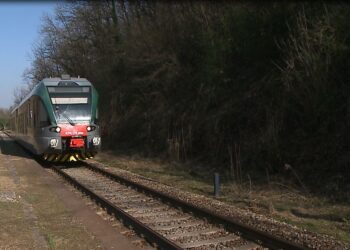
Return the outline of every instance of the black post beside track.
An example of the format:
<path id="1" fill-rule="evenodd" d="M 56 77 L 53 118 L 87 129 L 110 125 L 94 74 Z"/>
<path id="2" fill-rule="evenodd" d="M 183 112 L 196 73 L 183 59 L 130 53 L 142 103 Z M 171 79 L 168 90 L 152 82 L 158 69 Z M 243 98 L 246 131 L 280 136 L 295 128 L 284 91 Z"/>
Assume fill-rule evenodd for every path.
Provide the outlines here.
<path id="1" fill-rule="evenodd" d="M 305 250 L 310 248 L 299 245 L 293 242 L 288 241 L 277 237 L 257 229 L 243 224 L 232 219 L 232 218 L 213 213 L 213 212 L 207 209 L 197 207 L 189 203 L 184 201 L 160 192 L 149 187 L 143 185 L 124 178 L 95 166 L 90 163 L 84 162 L 84 166 L 94 171 L 102 174 L 118 182 L 123 183 L 146 193 L 150 195 L 158 198 L 165 202 L 169 203 L 176 207 L 180 207 L 187 211 L 192 212 L 201 217 L 209 218 L 215 222 L 224 225 L 228 228 L 235 231 L 239 232 L 243 237 L 247 239 L 255 242 L 271 249 L 299 250 Z"/>
<path id="2" fill-rule="evenodd" d="M 63 172 L 60 168 L 56 166 L 52 166 L 52 169 L 73 185 L 75 187 L 87 195 L 92 199 L 100 206 L 106 209 L 108 214 L 114 215 L 116 217 L 122 220 L 125 225 L 130 226 L 138 233 L 145 236 L 146 239 L 151 242 L 156 244 L 158 248 L 162 249 L 171 250 L 178 250 L 182 248 L 166 238 L 157 232 L 153 230 L 117 207 L 107 200 L 100 196 L 95 193 L 87 187 L 79 182 L 74 178 Z"/>

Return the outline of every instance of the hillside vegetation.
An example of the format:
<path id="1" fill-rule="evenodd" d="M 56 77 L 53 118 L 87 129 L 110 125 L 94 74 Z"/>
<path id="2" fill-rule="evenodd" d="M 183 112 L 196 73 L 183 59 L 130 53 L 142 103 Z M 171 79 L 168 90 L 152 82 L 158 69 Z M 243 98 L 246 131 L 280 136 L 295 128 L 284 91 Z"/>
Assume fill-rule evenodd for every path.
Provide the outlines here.
<path id="1" fill-rule="evenodd" d="M 162 155 L 175 160 L 203 162 L 229 175 L 237 182 L 245 181 L 247 174 L 254 177 L 258 173 L 285 176 L 321 193 L 348 195 L 350 174 L 349 168 L 350 116 L 350 5 L 342 2 L 329 4 L 324 3 L 278 2 L 259 3 L 222 1 L 218 4 L 207 1 L 178 2 L 146 1 L 116 1 L 114 7 L 111 1 L 92 1 L 62 4 L 58 6 L 53 16 L 48 16 L 43 19 L 41 38 L 34 48 L 32 67 L 26 71 L 27 78 L 35 82 L 45 77 L 66 73 L 87 78 L 94 83 L 100 95 L 100 121 L 106 148 L 143 153 L 148 156 Z"/>

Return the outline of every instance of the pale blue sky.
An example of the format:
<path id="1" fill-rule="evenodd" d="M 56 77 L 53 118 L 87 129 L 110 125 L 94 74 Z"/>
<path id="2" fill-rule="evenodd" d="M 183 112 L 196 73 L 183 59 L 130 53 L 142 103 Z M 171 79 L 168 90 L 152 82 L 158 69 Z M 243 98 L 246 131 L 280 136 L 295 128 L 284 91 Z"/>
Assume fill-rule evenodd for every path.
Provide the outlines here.
<path id="1" fill-rule="evenodd" d="M 15 88 L 23 83 L 22 75 L 25 69 L 30 66 L 30 58 L 33 45 L 38 38 L 42 19 L 44 13 L 51 15 L 53 14 L 56 3 L 61 1 L 33 1 L 23 2 L 25 1 L 3 2 L 0 1 L 0 107 L 7 108 L 11 106 L 13 102 L 13 93 Z"/>

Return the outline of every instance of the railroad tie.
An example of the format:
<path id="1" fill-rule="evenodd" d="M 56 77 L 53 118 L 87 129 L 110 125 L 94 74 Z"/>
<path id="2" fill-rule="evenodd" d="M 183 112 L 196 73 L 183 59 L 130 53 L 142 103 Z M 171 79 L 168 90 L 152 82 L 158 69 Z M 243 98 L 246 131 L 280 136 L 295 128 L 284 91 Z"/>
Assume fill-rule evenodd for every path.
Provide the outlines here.
<path id="1" fill-rule="evenodd" d="M 224 232 L 225 231 L 219 228 L 210 228 L 208 229 L 203 229 L 198 231 L 188 232 L 190 231 L 185 231 L 169 235 L 169 237 L 171 240 L 175 240 L 180 239 L 186 237 L 204 236 L 205 235 L 207 236 L 216 234 Z"/>
<path id="2" fill-rule="evenodd" d="M 235 248 L 235 250 L 254 250 L 261 249 L 261 246 L 260 246 L 253 242 L 250 242 L 246 244 L 239 247 Z"/>
<path id="3" fill-rule="evenodd" d="M 161 224 L 170 223 L 174 223 L 178 224 L 180 223 L 188 220 L 191 219 L 191 216 L 185 215 L 184 216 L 176 217 L 163 217 L 152 219 L 144 219 L 146 220 L 141 219 L 142 222 L 149 225 Z"/>
<path id="4" fill-rule="evenodd" d="M 234 242 L 238 242 L 242 241 L 242 238 L 236 235 L 232 234 L 231 235 L 220 237 L 218 238 L 205 240 L 201 241 L 184 243 L 180 245 L 181 247 L 185 249 L 192 248 L 197 248 L 206 246 L 215 245 L 222 243 Z"/>
<path id="5" fill-rule="evenodd" d="M 179 214 L 179 212 L 177 211 L 166 211 L 162 212 L 153 212 L 145 213 L 133 214 L 134 217 L 140 219 L 150 218 L 154 217 L 163 218 L 161 217 L 171 216 Z"/>
<path id="6" fill-rule="evenodd" d="M 159 205 L 155 207 L 150 207 L 140 206 L 129 208 L 124 209 L 125 212 L 135 214 L 140 214 L 150 212 L 159 212 L 163 211 L 167 209 L 167 207 L 163 205 Z"/>

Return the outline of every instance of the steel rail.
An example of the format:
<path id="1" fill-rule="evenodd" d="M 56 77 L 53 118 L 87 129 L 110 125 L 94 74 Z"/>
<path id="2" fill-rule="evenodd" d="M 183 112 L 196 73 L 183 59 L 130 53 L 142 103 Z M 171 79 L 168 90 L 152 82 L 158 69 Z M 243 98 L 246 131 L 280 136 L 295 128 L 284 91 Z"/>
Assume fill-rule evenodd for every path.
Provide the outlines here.
<path id="1" fill-rule="evenodd" d="M 173 242 L 169 240 L 160 234 L 149 227 L 125 212 L 107 200 L 100 196 L 84 185 L 79 182 L 74 178 L 70 176 L 59 168 L 58 166 L 51 166 L 51 168 L 69 182 L 75 187 L 87 195 L 93 200 L 100 206 L 106 209 L 108 214 L 113 215 L 121 220 L 125 225 L 130 226 L 140 235 L 144 235 L 147 240 L 151 242 L 156 244 L 160 249 L 173 250 L 178 250 L 183 249 Z"/>
<path id="2" fill-rule="evenodd" d="M 237 231 L 245 238 L 271 249 L 302 250 L 311 249 L 287 240 L 282 239 L 262 231 L 239 222 L 229 217 L 216 214 L 208 209 L 197 207 L 187 202 L 163 193 L 151 188 L 127 179 L 95 166 L 91 163 L 81 162 L 84 166 L 109 178 L 124 184 L 131 186 L 136 189 L 158 198 L 175 206 L 180 207 L 185 210 L 205 218 L 209 218 L 217 223 L 225 225 L 229 229 Z M 163 249 L 183 249 L 161 235 L 123 211 L 115 206 L 107 200 L 99 196 L 91 190 L 61 170 L 56 166 L 49 166 L 77 188 L 88 195 L 111 214 L 122 219 L 124 224 L 129 225 L 136 229 L 138 233 L 143 234 L 150 241 L 155 243 Z M 39 164 L 47 166 L 47 163 L 36 157 L 35 158 Z M 32 153 L 20 144 L 15 141 L 22 148 L 27 152 L 32 155 Z M 7 136 L 12 137 L 11 135 L 4 131 Z"/>
<path id="3" fill-rule="evenodd" d="M 100 196 L 84 185 L 80 183 L 74 178 L 70 176 L 66 173 L 60 169 L 60 167 L 54 165 L 50 162 L 47 162 L 33 154 L 33 153 L 15 140 L 13 141 L 27 153 L 33 157 L 41 166 L 48 167 L 52 169 L 60 175 L 70 183 L 76 188 L 86 194 L 100 206 L 106 209 L 108 214 L 112 215 L 120 219 L 124 225 L 132 227 L 140 236 L 144 236 L 148 241 L 156 245 L 157 248 L 169 250 L 181 250 L 184 249 L 168 239 L 133 217 L 122 210 L 107 200 Z M 2 132 L 10 138 L 13 138 L 10 134 L 4 131 Z"/>
<path id="4" fill-rule="evenodd" d="M 233 218 L 214 213 L 214 212 L 209 210 L 209 209 L 197 207 L 187 202 L 163 193 L 151 188 L 127 179 L 105 170 L 95 166 L 91 163 L 83 162 L 84 166 L 109 178 L 124 184 L 131 186 L 136 189 L 158 198 L 165 202 L 169 203 L 176 207 L 180 207 L 185 210 L 191 212 L 195 213 L 197 215 L 205 218 L 209 218 L 215 222 L 224 225 L 228 228 L 235 231 L 240 233 L 242 237 L 249 240 L 257 243 L 271 249 L 300 250 L 305 250 L 309 248 L 281 238 L 275 236 L 268 233 L 249 226 L 242 223 L 234 220 Z"/>

